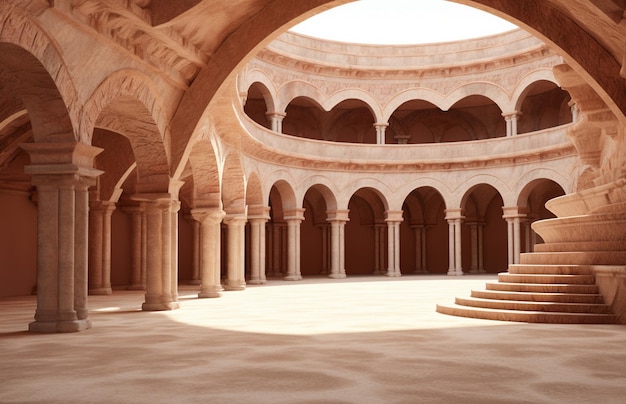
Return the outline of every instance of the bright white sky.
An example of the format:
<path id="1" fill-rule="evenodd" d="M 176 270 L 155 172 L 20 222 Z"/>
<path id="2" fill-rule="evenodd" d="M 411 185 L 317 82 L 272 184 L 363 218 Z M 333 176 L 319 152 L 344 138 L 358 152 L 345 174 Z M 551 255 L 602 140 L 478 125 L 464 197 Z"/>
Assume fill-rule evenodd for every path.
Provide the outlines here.
<path id="1" fill-rule="evenodd" d="M 490 14 L 473 8 L 442 0 L 361 0 L 346 4 L 317 15 L 292 28 L 293 31 L 309 36 L 345 42 L 375 44 L 414 44 L 443 42 L 480 37 L 512 30 L 517 26 Z"/>

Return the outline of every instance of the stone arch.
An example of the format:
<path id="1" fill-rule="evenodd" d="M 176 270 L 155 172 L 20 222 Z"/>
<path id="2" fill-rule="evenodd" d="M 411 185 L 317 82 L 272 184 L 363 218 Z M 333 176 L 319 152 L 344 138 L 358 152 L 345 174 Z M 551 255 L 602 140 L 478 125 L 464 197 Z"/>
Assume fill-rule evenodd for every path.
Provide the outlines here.
<path id="1" fill-rule="evenodd" d="M 402 273 L 446 273 L 448 268 L 447 252 L 448 248 L 448 224 L 445 219 L 446 206 L 444 197 L 437 188 L 425 185 L 413 189 L 406 197 L 402 206 L 403 220 L 400 226 L 400 265 Z"/>
<path id="2" fill-rule="evenodd" d="M 271 129 L 270 119 L 268 119 L 268 115 L 274 111 L 274 99 L 269 89 L 264 82 L 257 81 L 253 81 L 247 89 L 247 97 L 243 109 L 246 115 L 252 119 L 258 124 L 266 128 Z"/>
<path id="3" fill-rule="evenodd" d="M 278 180 L 272 185 L 277 191 L 280 196 L 283 210 L 283 212 L 288 211 L 294 210 L 298 207 L 294 190 L 288 182 L 284 180 Z"/>
<path id="4" fill-rule="evenodd" d="M 255 69 L 248 72 L 244 75 L 238 76 L 246 79 L 239 82 L 239 89 L 240 93 L 247 93 L 253 84 L 258 83 L 265 89 L 263 96 L 269 111 L 274 111 L 276 107 L 276 103 L 277 93 L 274 84 L 265 72 L 258 69 Z"/>
<path id="5" fill-rule="evenodd" d="M 309 99 L 322 110 L 326 110 L 324 102 L 326 95 L 318 88 L 307 82 L 296 80 L 297 81 L 292 81 L 281 87 L 278 91 L 276 99 L 276 112 L 285 112 L 288 105 L 296 98 L 301 97 Z"/>
<path id="6" fill-rule="evenodd" d="M 224 162 L 222 176 L 222 201 L 226 214 L 241 213 L 245 213 L 245 178 L 240 157 L 234 150 L 226 155 Z"/>
<path id="7" fill-rule="evenodd" d="M 197 208 L 202 207 L 221 208 L 222 201 L 220 195 L 220 175 L 218 166 L 218 162 L 213 144 L 207 140 L 200 140 L 194 144 L 189 157 L 189 162 L 192 174 L 193 187 L 192 200 L 193 207 Z"/>
<path id="8" fill-rule="evenodd" d="M 267 204 L 266 198 L 264 197 L 261 182 L 257 173 L 253 172 L 254 173 L 249 174 L 247 183 L 246 184 L 246 202 L 248 206 L 266 206 Z"/>
<path id="9" fill-rule="evenodd" d="M 461 231 L 462 267 L 466 272 L 486 272 L 497 273 L 505 270 L 508 264 L 507 249 L 507 224 L 503 217 L 506 204 L 501 192 L 495 186 L 483 182 L 475 184 L 467 190 L 463 198 L 462 210 L 464 218 Z"/>
<path id="10" fill-rule="evenodd" d="M 534 0 L 522 2 L 504 2 L 497 0 L 455 0 L 459 3 L 478 8 L 494 14 L 522 27 L 538 37 L 543 41 L 559 49 L 566 62 L 576 70 L 604 101 L 623 124 L 626 124 L 626 83 L 620 75 L 621 67 L 619 57 L 617 58 L 584 28 L 588 25 L 577 20 L 575 15 L 563 13 L 552 1 Z"/>
<path id="11" fill-rule="evenodd" d="M 360 178 L 352 182 L 342 195 L 347 196 L 344 207 L 341 209 L 346 209 L 349 201 L 353 195 L 361 189 L 368 189 L 379 198 L 383 211 L 391 210 L 392 208 L 386 195 L 391 195 L 392 193 L 385 183 L 379 180 L 365 177 L 367 178 Z"/>
<path id="12" fill-rule="evenodd" d="M 469 195 L 477 186 L 484 185 L 492 186 L 501 196 L 505 206 L 513 206 L 516 201 L 516 198 L 508 185 L 501 179 L 492 175 L 483 174 L 474 176 L 465 181 L 459 189 L 463 189 L 463 193 L 460 199 L 458 205 L 450 203 L 452 204 L 448 208 L 463 208 Z M 458 193 L 455 197 L 459 197 Z"/>
<path id="13" fill-rule="evenodd" d="M 527 198 L 529 190 L 533 188 L 529 185 L 534 183 L 534 181 L 539 180 L 551 181 L 558 185 L 566 193 L 574 192 L 576 174 L 567 176 L 552 169 L 544 168 L 537 168 L 528 172 L 521 177 L 518 182 L 522 187 L 517 191 L 518 193 L 517 202 L 515 206 L 524 207 L 523 202 L 524 198 Z"/>
<path id="14" fill-rule="evenodd" d="M 452 106 L 461 100 L 469 96 L 477 95 L 482 96 L 494 102 L 499 107 L 501 111 L 506 111 L 506 109 L 510 104 L 510 97 L 504 88 L 493 83 L 485 82 L 473 82 L 456 88 L 446 95 L 442 105 L 442 110 L 447 110 Z"/>
<path id="15" fill-rule="evenodd" d="M 85 134 L 77 129 L 82 106 L 78 99 L 78 94 L 57 45 L 37 23 L 18 8 L 4 2 L 0 7 L 0 76 L 16 77 L 20 80 L 2 80 L 5 84 L 13 82 L 28 83 L 33 87 L 31 91 L 20 91 L 22 101 L 28 110 L 36 142 L 63 142 L 82 141 L 88 144 Z M 25 97 L 24 94 L 33 94 Z"/>
<path id="16" fill-rule="evenodd" d="M 300 184 L 302 188 L 306 189 L 305 194 L 310 189 L 314 188 L 319 192 L 324 199 L 328 210 L 334 210 L 338 209 L 337 192 L 335 186 L 327 177 L 319 175 L 314 176 L 310 177 L 304 182 Z M 305 195 L 304 193 L 300 199 L 303 200 Z"/>
<path id="17" fill-rule="evenodd" d="M 382 122 L 383 116 L 381 109 L 377 100 L 369 93 L 360 89 L 343 89 L 333 94 L 329 97 L 323 100 L 322 104 L 325 110 L 329 111 L 342 102 L 347 100 L 354 99 L 361 101 L 368 107 L 374 118 L 375 122 Z"/>
<path id="18" fill-rule="evenodd" d="M 553 83 L 558 86 L 560 85 L 556 80 L 553 72 L 551 68 L 544 68 L 542 69 L 537 69 L 526 75 L 518 82 L 514 90 L 511 98 L 513 103 L 509 110 L 503 111 L 506 112 L 519 111 L 525 95 L 532 84 L 539 81 L 548 81 Z"/>
<path id="19" fill-rule="evenodd" d="M 382 122 L 388 122 L 395 111 L 404 103 L 415 100 L 422 100 L 430 103 L 441 109 L 442 109 L 445 104 L 445 96 L 441 93 L 431 89 L 425 88 L 416 88 L 412 89 L 409 89 L 399 93 L 390 100 L 384 107 L 382 113 Z"/>
<path id="20" fill-rule="evenodd" d="M 130 140 L 137 163 L 137 169 L 139 192 L 169 192 L 170 166 L 164 139 L 167 135 L 167 116 L 156 88 L 152 82 L 139 72 L 127 70 L 114 73 L 102 82 L 94 92 L 86 104 L 84 118 L 81 124 L 81 130 L 91 134 L 96 127 L 118 133 L 126 137 Z"/>

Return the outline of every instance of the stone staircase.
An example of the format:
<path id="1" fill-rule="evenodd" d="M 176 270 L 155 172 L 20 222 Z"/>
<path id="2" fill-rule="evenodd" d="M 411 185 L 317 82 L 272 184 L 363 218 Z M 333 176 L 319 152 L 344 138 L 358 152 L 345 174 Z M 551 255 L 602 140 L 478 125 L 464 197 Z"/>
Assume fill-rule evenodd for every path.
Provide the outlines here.
<path id="1" fill-rule="evenodd" d="M 612 324 L 617 322 L 617 318 L 612 314 L 609 306 L 605 304 L 595 281 L 591 256 L 597 256 L 597 251 L 592 254 L 553 251 L 558 250 L 558 246 L 546 244 L 536 246 L 538 252 L 521 255 L 521 263 L 509 266 L 509 271 L 498 275 L 498 281 L 486 283 L 486 290 L 473 290 L 468 298 L 457 297 L 454 305 L 437 305 L 437 312 L 457 316 L 506 321 L 546 323 Z M 604 261 L 622 260 L 625 253 L 622 251 L 602 252 Z"/>

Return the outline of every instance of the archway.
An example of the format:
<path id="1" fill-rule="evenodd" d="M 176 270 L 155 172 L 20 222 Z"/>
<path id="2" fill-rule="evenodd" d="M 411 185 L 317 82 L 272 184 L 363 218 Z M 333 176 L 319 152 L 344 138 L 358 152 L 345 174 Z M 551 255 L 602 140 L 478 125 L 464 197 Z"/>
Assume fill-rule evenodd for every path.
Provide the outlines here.
<path id="1" fill-rule="evenodd" d="M 349 211 L 349 220 L 345 226 L 345 259 L 346 275 L 386 274 L 387 252 L 387 226 L 384 215 L 385 209 L 383 202 L 377 191 L 371 188 L 361 188 L 353 194 L 349 201 L 348 207 Z"/>
<path id="2" fill-rule="evenodd" d="M 403 204 L 403 221 L 400 226 L 401 256 L 401 274 L 424 273 L 446 274 L 448 268 L 448 225 L 445 219 L 445 203 L 442 196 L 434 187 L 421 187 L 413 191 L 408 195 Z"/>
<path id="3" fill-rule="evenodd" d="M 508 266 L 507 257 L 508 246 L 507 241 L 507 224 L 503 217 L 503 200 L 499 192 L 490 185 L 480 184 L 469 190 L 464 198 L 463 206 L 465 219 L 462 228 L 462 260 L 464 272 L 475 273 L 485 272 L 490 273 L 498 273 L 506 270 Z"/>

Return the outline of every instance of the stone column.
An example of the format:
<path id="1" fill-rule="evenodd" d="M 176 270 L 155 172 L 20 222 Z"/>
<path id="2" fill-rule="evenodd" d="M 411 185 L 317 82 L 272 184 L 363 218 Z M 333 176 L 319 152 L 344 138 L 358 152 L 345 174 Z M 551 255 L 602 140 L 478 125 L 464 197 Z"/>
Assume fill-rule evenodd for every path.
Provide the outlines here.
<path id="1" fill-rule="evenodd" d="M 191 214 L 200 225 L 200 244 L 199 248 L 200 272 L 200 290 L 198 294 L 198 298 L 213 298 L 220 297 L 223 289 L 221 283 L 220 257 L 221 239 L 221 223 L 225 214 L 221 208 L 196 208 L 191 210 Z"/>
<path id="2" fill-rule="evenodd" d="M 123 208 L 124 211 L 130 215 L 131 223 L 131 231 L 130 235 L 131 239 L 131 276 L 130 285 L 126 288 L 129 290 L 145 290 L 145 267 L 143 264 L 145 261 L 145 255 L 143 252 L 143 243 L 142 241 L 145 235 L 143 228 L 144 221 L 143 217 L 144 213 L 142 209 L 138 206 L 128 206 Z"/>
<path id="3" fill-rule="evenodd" d="M 95 184 L 95 178 L 103 172 L 93 168 L 93 160 L 102 149 L 79 143 L 57 143 L 53 144 L 32 143 L 21 145 L 31 158 L 31 165 L 25 166 L 25 173 L 31 175 L 32 183 L 38 190 L 37 233 L 37 307 L 35 313 L 35 321 L 29 324 L 29 332 L 76 332 L 91 328 L 87 308 L 88 272 L 88 215 L 89 208 L 88 187 Z"/>
<path id="4" fill-rule="evenodd" d="M 145 301 L 142 306 L 143 311 L 157 311 L 178 309 L 179 305 L 177 297 L 177 249 L 177 241 L 174 235 L 178 231 L 177 220 L 177 214 L 179 207 L 179 202 L 173 199 L 170 193 L 154 194 L 147 193 L 134 195 L 132 199 L 138 201 L 145 213 L 145 227 L 146 235 L 145 239 L 146 251 L 145 261 L 146 267 L 146 288 Z"/>
<path id="5" fill-rule="evenodd" d="M 486 271 L 484 268 L 484 240 L 483 231 L 485 223 L 480 221 L 477 226 L 478 242 L 478 273 L 485 273 Z"/>
<path id="6" fill-rule="evenodd" d="M 478 226 L 476 222 L 469 222 L 468 225 L 470 229 L 470 262 L 471 260 L 470 269 L 469 273 L 478 273 Z"/>
<path id="7" fill-rule="evenodd" d="M 463 218 L 461 209 L 448 209 L 445 211 L 446 215 L 446 219 L 449 224 L 449 268 L 448 275 L 453 275 L 458 276 L 463 275 L 462 262 L 461 231 L 461 227 Z"/>
<path id="8" fill-rule="evenodd" d="M 327 220 L 330 224 L 331 228 L 331 234 L 330 238 L 331 246 L 330 256 L 331 264 L 329 277 L 332 278 L 339 279 L 346 278 L 345 261 L 345 225 L 349 220 L 349 210 L 334 210 L 332 211 L 327 211 Z"/>
<path id="9" fill-rule="evenodd" d="M 287 273 L 284 279 L 287 280 L 301 280 L 302 278 L 300 268 L 300 227 L 301 223 L 304 219 L 304 209 L 297 208 L 292 210 L 283 212 L 285 213 L 284 219 L 287 221 Z"/>
<path id="10" fill-rule="evenodd" d="M 332 241 L 330 233 L 331 228 L 328 223 L 318 225 L 319 229 L 320 227 L 322 242 L 321 240 L 322 248 L 322 266 L 320 274 L 323 275 L 329 275 L 332 264 L 332 259 L 331 255 L 332 247 Z"/>
<path id="11" fill-rule="evenodd" d="M 426 266 L 426 235 L 427 225 L 414 225 L 410 227 L 414 230 L 415 240 L 415 268 L 414 273 L 428 273 Z"/>
<path id="12" fill-rule="evenodd" d="M 521 220 L 525 215 L 520 213 L 518 207 L 503 207 L 503 218 L 507 221 L 508 245 L 508 264 L 519 264 L 521 245 L 521 239 L 522 235 L 520 226 Z"/>
<path id="13" fill-rule="evenodd" d="M 376 143 L 379 144 L 385 144 L 385 140 L 386 128 L 389 126 L 388 123 L 375 123 L 374 125 L 376 132 Z"/>
<path id="14" fill-rule="evenodd" d="M 200 262 L 201 258 L 202 241 L 201 230 L 201 221 L 194 218 L 192 213 L 191 215 L 184 217 L 191 223 L 192 227 L 192 270 L 191 279 L 188 283 L 191 285 L 201 285 L 201 280 L 200 272 L 201 264 Z"/>
<path id="15" fill-rule="evenodd" d="M 245 278 L 245 232 L 246 214 L 227 214 L 224 221 L 227 227 L 227 279 L 223 289 L 230 291 L 237 291 L 244 290 L 246 285 Z"/>
<path id="16" fill-rule="evenodd" d="M 249 284 L 266 284 L 266 275 L 265 264 L 266 260 L 265 231 L 265 226 L 269 218 L 270 208 L 262 205 L 248 206 L 248 219 L 250 223 L 250 269 L 251 271 Z"/>
<path id="17" fill-rule="evenodd" d="M 400 224 L 403 220 L 402 211 L 386 211 L 385 213 L 388 231 L 388 269 L 386 275 L 396 277 L 401 276 L 400 263 Z"/>
<path id="18" fill-rule="evenodd" d="M 506 136 L 508 137 L 512 136 L 516 136 L 518 131 L 517 126 L 518 119 L 521 114 L 516 111 L 512 111 L 514 112 L 504 113 L 501 115 L 505 118 L 506 126 Z"/>
<path id="19" fill-rule="evenodd" d="M 112 214 L 116 207 L 115 203 L 106 201 L 92 201 L 90 204 L 89 219 L 89 235 L 90 239 L 89 248 L 89 294 L 94 295 L 108 295 L 112 293 L 111 284 L 111 220 Z"/>
<path id="20" fill-rule="evenodd" d="M 275 132 L 282 133 L 282 122 L 286 115 L 285 113 L 277 112 L 267 112 L 266 116 L 270 123 L 270 129 Z"/>
<path id="21" fill-rule="evenodd" d="M 385 232 L 387 226 L 379 223 L 373 225 L 374 233 L 374 274 L 385 274 L 386 272 L 384 260 Z"/>

